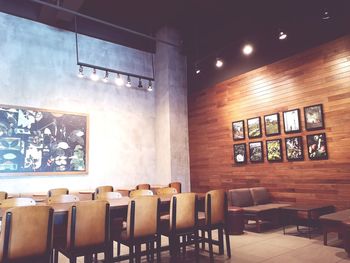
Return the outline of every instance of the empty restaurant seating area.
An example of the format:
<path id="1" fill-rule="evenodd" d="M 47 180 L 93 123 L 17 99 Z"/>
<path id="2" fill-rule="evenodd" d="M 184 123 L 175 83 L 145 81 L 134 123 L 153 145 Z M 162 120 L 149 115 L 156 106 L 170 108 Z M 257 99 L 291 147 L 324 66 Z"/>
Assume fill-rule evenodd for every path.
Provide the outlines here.
<path id="1" fill-rule="evenodd" d="M 56 0 L 0 0 L 0 263 L 93 263 L 110 262 L 229 263 L 299 263 L 350 263 L 350 0 L 294 1 L 290 0 L 242 1 L 178 0 L 174 1 Z"/>

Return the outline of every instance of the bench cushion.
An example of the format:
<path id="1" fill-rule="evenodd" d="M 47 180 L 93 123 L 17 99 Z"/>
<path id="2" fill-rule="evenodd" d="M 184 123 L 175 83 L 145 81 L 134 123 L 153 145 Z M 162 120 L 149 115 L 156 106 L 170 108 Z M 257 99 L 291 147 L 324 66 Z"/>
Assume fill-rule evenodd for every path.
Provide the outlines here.
<path id="1" fill-rule="evenodd" d="M 288 204 L 270 203 L 269 204 L 255 205 L 257 206 L 244 207 L 244 212 L 253 213 L 257 213 L 265 211 L 273 210 L 278 209 L 282 207 L 289 206 L 289 204 Z"/>
<path id="2" fill-rule="evenodd" d="M 231 202 L 231 205 L 241 207 L 253 206 L 254 204 L 253 199 L 251 194 L 250 189 L 246 188 L 242 188 L 240 189 L 235 189 L 229 190 L 229 194 Z"/>
<path id="3" fill-rule="evenodd" d="M 254 188 L 250 188 L 251 194 L 253 198 L 254 203 L 255 205 L 259 205 L 264 204 L 271 203 L 270 195 L 265 187 L 256 187 Z"/>

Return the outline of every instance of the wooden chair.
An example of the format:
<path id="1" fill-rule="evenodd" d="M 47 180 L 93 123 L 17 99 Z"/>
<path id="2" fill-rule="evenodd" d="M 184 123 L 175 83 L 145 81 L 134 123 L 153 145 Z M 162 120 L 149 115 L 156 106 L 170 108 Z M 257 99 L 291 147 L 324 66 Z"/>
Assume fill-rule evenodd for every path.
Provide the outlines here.
<path id="1" fill-rule="evenodd" d="M 52 241 L 53 217 L 53 210 L 48 206 L 23 206 L 8 209 L 4 215 L 2 220 L 3 224 L 1 233 L 0 234 L 0 262 L 7 263 L 24 262 L 47 263 L 51 261 Z"/>
<path id="2" fill-rule="evenodd" d="M 156 190 L 156 194 L 159 195 L 173 195 L 178 193 L 176 189 L 172 187 L 163 187 L 165 188 L 160 188 Z"/>
<path id="3" fill-rule="evenodd" d="M 49 197 L 57 195 L 65 195 L 69 194 L 69 189 L 65 188 L 57 188 L 53 189 L 50 189 L 48 192 L 48 197 Z"/>
<path id="4" fill-rule="evenodd" d="M 19 206 L 32 206 L 36 205 L 36 204 L 35 200 L 31 198 L 19 197 L 17 198 L 12 198 L 8 199 L 0 200 L 0 207 L 3 208 L 7 208 Z"/>
<path id="5" fill-rule="evenodd" d="M 209 246 L 210 262 L 214 262 L 213 251 L 213 244 L 218 245 L 219 247 L 219 254 L 224 254 L 223 233 L 225 229 L 226 244 L 227 254 L 229 258 L 231 258 L 230 241 L 229 236 L 226 230 L 226 225 L 228 214 L 228 206 L 227 195 L 224 190 L 213 190 L 206 193 L 205 204 L 205 213 L 200 213 L 199 220 L 199 229 L 201 230 L 202 234 L 201 238 L 202 242 L 202 246 L 204 249 L 204 242 L 208 242 Z M 212 231 L 218 229 L 218 236 L 219 240 L 213 240 L 212 235 Z M 205 231 L 208 235 L 208 238 L 205 238 Z"/>
<path id="6" fill-rule="evenodd" d="M 186 246 L 194 244 L 195 246 L 196 262 L 200 261 L 199 260 L 199 244 L 197 224 L 197 198 L 196 194 L 192 193 L 184 193 L 180 194 L 172 195 L 170 206 L 170 215 L 162 216 L 161 219 L 161 234 L 167 236 L 169 239 L 170 253 L 173 260 L 177 261 L 178 256 L 181 245 L 182 246 L 184 255 L 185 257 Z M 182 238 L 182 242 L 180 244 L 180 237 Z"/>
<path id="7" fill-rule="evenodd" d="M 7 192 L 3 191 L 0 191 L 0 200 L 8 199 L 7 198 L 8 196 Z"/>
<path id="8" fill-rule="evenodd" d="M 182 191 L 181 182 L 170 182 L 168 186 L 176 189 L 177 191 L 177 193 L 181 193 Z"/>
<path id="9" fill-rule="evenodd" d="M 151 188 L 150 184 L 139 184 L 136 186 L 136 190 L 150 190 Z"/>
<path id="10" fill-rule="evenodd" d="M 95 199 L 98 200 L 105 200 L 105 201 L 117 199 L 122 198 L 122 195 L 118 192 L 102 192 L 98 194 L 97 194 Z"/>
<path id="11" fill-rule="evenodd" d="M 104 192 L 113 192 L 114 190 L 113 186 L 107 185 L 103 186 L 100 186 L 95 189 L 95 194 L 94 192 L 93 197 L 92 199 L 95 200 L 97 195 Z"/>
<path id="12" fill-rule="evenodd" d="M 61 194 L 63 195 L 55 195 L 48 198 L 48 204 L 61 203 L 72 203 L 79 202 L 79 198 L 77 196 L 73 195 L 65 194 Z"/>
<path id="13" fill-rule="evenodd" d="M 152 196 L 153 194 L 154 193 L 150 190 L 141 189 L 139 190 L 134 190 L 129 193 L 129 197 L 131 198 L 139 196 Z"/>
<path id="14" fill-rule="evenodd" d="M 109 215 L 110 211 L 108 201 L 93 200 L 89 201 L 83 201 L 74 205 L 69 209 L 68 216 L 67 238 L 64 246 L 55 248 L 70 260 L 70 263 L 76 263 L 76 257 L 81 256 L 85 256 L 85 260 L 89 262 L 92 260 L 92 254 L 95 253 L 104 252 L 105 256 L 106 262 L 110 262 L 110 257 L 109 244 L 110 240 L 109 235 L 110 227 L 109 220 L 110 216 Z"/>
<path id="15" fill-rule="evenodd" d="M 127 222 L 126 230 L 119 234 L 112 233 L 112 239 L 129 247 L 129 262 L 133 262 L 134 258 L 136 258 L 136 262 L 140 262 L 141 258 L 141 245 L 146 243 L 147 261 L 154 261 L 154 243 L 157 242 L 157 261 L 160 262 L 160 244 L 159 223 L 160 217 L 159 213 L 160 209 L 160 199 L 155 196 L 138 196 L 130 200 L 128 205 Z"/>

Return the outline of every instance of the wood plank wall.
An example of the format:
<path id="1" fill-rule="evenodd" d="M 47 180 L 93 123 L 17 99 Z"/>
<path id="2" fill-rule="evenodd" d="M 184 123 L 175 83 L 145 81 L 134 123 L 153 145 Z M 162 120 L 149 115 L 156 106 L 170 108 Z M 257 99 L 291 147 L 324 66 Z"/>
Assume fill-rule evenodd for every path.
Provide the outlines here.
<path id="1" fill-rule="evenodd" d="M 204 192 L 210 189 L 221 188 L 228 189 L 245 187 L 264 186 L 269 189 L 274 199 L 282 201 L 294 201 L 318 203 L 330 203 L 335 205 L 339 208 L 350 208 L 350 35 L 264 67 L 252 71 L 233 78 L 206 89 L 198 91 L 189 91 L 189 132 L 191 185 L 192 191 Z M 267 138 L 281 138 L 283 142 L 283 163 L 267 163 L 265 145 L 266 137 L 263 130 L 263 137 L 259 139 L 247 139 L 247 129 L 245 143 L 262 140 L 264 144 L 264 163 L 254 164 L 249 162 L 244 165 L 235 165 L 233 159 L 232 121 L 262 116 L 279 111 L 281 122 L 281 135 Z M 326 132 L 329 160 L 312 161 L 307 158 L 306 135 L 316 133 L 305 131 L 303 107 L 323 103 L 326 129 L 319 132 Z M 287 162 L 285 152 L 283 122 L 282 111 L 299 108 L 301 112 L 302 132 L 287 136 L 303 136 L 305 160 L 301 162 Z M 245 141 L 235 141 L 240 144 Z"/>

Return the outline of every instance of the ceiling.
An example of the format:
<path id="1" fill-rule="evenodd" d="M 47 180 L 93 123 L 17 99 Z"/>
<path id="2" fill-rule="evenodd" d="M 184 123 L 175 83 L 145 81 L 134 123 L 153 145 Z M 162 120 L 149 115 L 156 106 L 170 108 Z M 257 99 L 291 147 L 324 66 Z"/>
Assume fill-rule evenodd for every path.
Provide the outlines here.
<path id="1" fill-rule="evenodd" d="M 241 46 L 246 42 L 252 42 L 256 48 L 255 66 L 288 56 L 296 52 L 330 40 L 350 32 L 350 0 L 344 0 L 233 0 L 107 0 L 44 0 L 55 5 L 58 1 L 60 6 L 149 35 L 154 35 L 157 30 L 165 25 L 174 26 L 180 33 L 183 40 L 183 50 L 188 57 L 190 65 L 198 65 L 208 72 L 212 69 L 212 61 L 217 57 L 222 57 L 227 61 L 239 61 L 243 58 L 240 53 Z M 65 29 L 74 31 L 74 16 L 25 0 L 0 0 L 0 11 L 6 12 Z M 153 52 L 155 51 L 155 42 L 84 19 L 78 19 L 78 31 L 81 33 L 131 47 Z M 279 41 L 277 37 L 280 29 L 287 32 L 288 38 L 284 41 Z M 329 11 L 330 19 L 322 20 L 323 11 Z"/>

